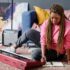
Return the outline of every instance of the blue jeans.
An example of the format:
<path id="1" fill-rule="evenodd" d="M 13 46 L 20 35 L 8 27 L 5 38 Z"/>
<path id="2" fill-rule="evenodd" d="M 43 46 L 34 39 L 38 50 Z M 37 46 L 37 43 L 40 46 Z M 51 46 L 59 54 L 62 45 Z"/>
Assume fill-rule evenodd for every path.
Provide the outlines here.
<path id="1" fill-rule="evenodd" d="M 23 46 L 21 45 L 27 42 L 29 40 L 30 40 L 38 46 L 40 47 L 40 32 L 32 29 L 31 29 L 27 31 L 22 34 L 19 38 L 16 43 L 16 48 Z"/>

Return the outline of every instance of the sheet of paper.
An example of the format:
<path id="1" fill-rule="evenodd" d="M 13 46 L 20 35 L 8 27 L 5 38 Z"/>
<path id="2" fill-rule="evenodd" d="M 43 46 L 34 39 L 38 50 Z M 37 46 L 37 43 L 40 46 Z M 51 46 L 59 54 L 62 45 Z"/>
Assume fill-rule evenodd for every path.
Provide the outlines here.
<path id="1" fill-rule="evenodd" d="M 52 66 L 64 66 L 62 62 L 52 62 Z"/>
<path id="2" fill-rule="evenodd" d="M 46 65 L 52 67 L 50 66 L 55 67 L 53 66 L 58 67 L 63 66 L 65 65 L 61 62 L 56 62 L 52 61 L 54 62 L 46 62 Z"/>
<path id="3" fill-rule="evenodd" d="M 47 67 L 48 66 L 52 66 L 52 63 L 50 62 L 46 62 Z"/>

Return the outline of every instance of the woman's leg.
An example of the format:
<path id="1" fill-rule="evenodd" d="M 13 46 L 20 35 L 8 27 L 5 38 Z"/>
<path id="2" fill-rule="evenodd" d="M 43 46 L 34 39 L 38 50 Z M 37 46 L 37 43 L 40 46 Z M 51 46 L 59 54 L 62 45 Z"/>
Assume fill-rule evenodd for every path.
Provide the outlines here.
<path id="1" fill-rule="evenodd" d="M 59 54 L 57 57 L 57 61 L 61 61 L 65 60 L 65 54 Z"/>
<path id="2" fill-rule="evenodd" d="M 21 37 L 17 40 L 16 45 L 15 49 L 16 48 L 23 46 L 21 45 L 27 42 L 29 40 L 30 40 L 38 46 L 40 46 L 40 32 L 39 32 L 35 30 L 31 29 L 22 34 L 22 36 L 19 36 Z"/>
<path id="3" fill-rule="evenodd" d="M 57 59 L 57 52 L 53 50 L 47 50 L 46 48 L 46 54 L 45 54 L 47 61 L 56 61 Z M 32 58 L 36 60 L 40 60 L 41 58 L 41 48 L 37 48 L 33 50 L 32 53 Z"/>
<path id="4" fill-rule="evenodd" d="M 46 54 L 45 54 L 48 62 L 49 61 L 56 61 L 57 59 L 57 52 L 55 50 L 49 49 L 51 50 L 46 49 Z"/>

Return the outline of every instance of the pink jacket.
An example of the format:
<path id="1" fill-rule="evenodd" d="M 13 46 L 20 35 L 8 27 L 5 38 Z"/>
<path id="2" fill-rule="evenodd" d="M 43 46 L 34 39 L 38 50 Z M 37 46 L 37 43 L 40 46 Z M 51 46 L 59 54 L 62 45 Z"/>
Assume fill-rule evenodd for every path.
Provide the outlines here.
<path id="1" fill-rule="evenodd" d="M 61 53 L 64 53 L 65 49 L 66 49 L 70 48 L 70 21 L 66 20 L 65 23 L 65 31 L 64 38 L 64 42 L 63 47 L 64 45 L 64 51 L 63 49 Z M 47 39 L 46 36 L 47 38 L 46 33 L 47 35 L 46 30 L 48 24 L 48 20 L 47 20 L 42 24 L 41 29 L 41 39 L 40 37 L 41 47 L 42 47 L 47 44 L 47 40 L 46 42 Z M 55 51 L 57 44 L 56 46 L 57 42 L 57 41 L 59 33 L 59 26 L 57 25 L 53 25 L 53 29 L 52 27 L 53 31 L 52 29 L 53 33 L 52 31 L 53 42 L 51 48 L 52 49 L 54 49 Z"/>

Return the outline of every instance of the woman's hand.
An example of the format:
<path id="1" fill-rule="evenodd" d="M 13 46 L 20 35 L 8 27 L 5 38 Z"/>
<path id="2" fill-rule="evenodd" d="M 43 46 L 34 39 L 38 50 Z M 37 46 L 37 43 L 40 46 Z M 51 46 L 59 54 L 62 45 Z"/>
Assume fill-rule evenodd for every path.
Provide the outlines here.
<path id="1" fill-rule="evenodd" d="M 68 64 L 70 64 L 70 61 L 68 61 Z"/>
<path id="2" fill-rule="evenodd" d="M 46 64 L 46 57 L 44 55 L 41 59 L 41 62 L 45 64 Z"/>

